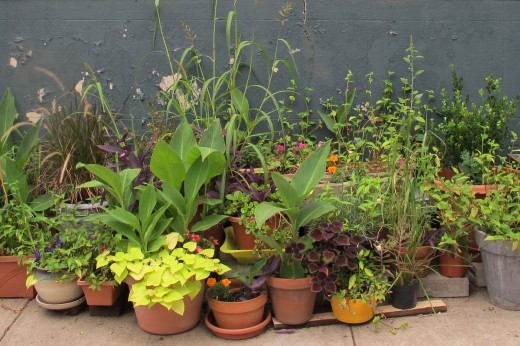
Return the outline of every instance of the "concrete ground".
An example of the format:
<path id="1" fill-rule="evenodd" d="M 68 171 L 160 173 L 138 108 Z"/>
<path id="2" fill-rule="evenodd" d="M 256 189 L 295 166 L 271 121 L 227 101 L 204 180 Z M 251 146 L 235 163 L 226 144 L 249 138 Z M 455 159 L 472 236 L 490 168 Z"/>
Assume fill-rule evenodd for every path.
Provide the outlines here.
<path id="1" fill-rule="evenodd" d="M 211 335 L 202 322 L 197 328 L 182 334 L 169 336 L 157 336 L 146 333 L 137 326 L 133 312 L 129 311 L 118 317 L 92 317 L 86 310 L 75 316 L 68 316 L 39 307 L 35 300 L 19 299 L 0 299 L 0 345 L 7 345 L 108 345 L 145 345 L 149 344 L 190 345 L 285 345 L 469 345 L 520 345 L 520 311 L 508 311 L 495 307 L 489 303 L 486 290 L 473 288 L 470 296 L 465 298 L 446 298 L 442 300 L 448 305 L 448 312 L 434 315 L 424 315 L 384 320 L 387 325 L 397 327 L 404 322 L 408 323 L 408 329 L 398 330 L 395 335 L 390 332 L 390 327 L 381 324 L 377 332 L 371 323 L 359 326 L 337 325 L 297 329 L 291 334 L 281 334 L 269 329 L 256 338 L 242 341 L 231 341 L 219 339 Z"/>

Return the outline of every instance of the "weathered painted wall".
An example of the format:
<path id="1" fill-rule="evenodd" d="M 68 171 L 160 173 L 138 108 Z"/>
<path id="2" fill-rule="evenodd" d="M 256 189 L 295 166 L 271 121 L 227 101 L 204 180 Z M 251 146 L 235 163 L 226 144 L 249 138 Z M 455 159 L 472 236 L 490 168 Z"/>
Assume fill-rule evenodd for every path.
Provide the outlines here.
<path id="1" fill-rule="evenodd" d="M 355 74 L 357 87 L 364 87 L 364 74 L 373 71 L 378 84 L 389 70 L 404 74 L 406 67 L 402 60 L 411 35 L 417 48 L 425 58 L 419 64 L 425 71 L 419 86 L 437 91 L 450 85 L 449 63 L 453 63 L 466 82 L 468 93 L 484 86 L 484 77 L 490 74 L 503 78 L 503 91 L 510 96 L 520 93 L 520 70 L 518 56 L 520 52 L 520 1 L 484 0 L 296 0 L 286 23 L 281 29 L 277 19 L 282 3 L 274 0 L 240 0 L 238 6 L 240 25 L 244 38 L 251 38 L 254 31 L 256 40 L 269 46 L 279 34 L 290 42 L 299 66 L 302 84 L 313 88 L 313 108 L 319 108 L 318 99 L 337 95 L 344 82 L 345 71 L 350 68 Z M 84 61 L 97 72 L 114 107 L 124 104 L 125 113 L 143 117 L 147 110 L 146 101 L 155 98 L 161 77 L 169 72 L 163 55 L 147 53 L 163 48 L 159 41 L 153 46 L 154 18 L 154 0 L 0 0 L 0 91 L 10 86 L 14 91 L 19 109 L 24 113 L 48 103 L 60 94 L 57 84 L 48 76 L 37 71 L 38 66 L 47 69 L 60 78 L 66 89 L 71 89 L 85 74 Z M 197 34 L 196 45 L 207 53 L 211 53 L 212 9 L 210 0 L 161 0 L 161 14 L 170 49 L 177 52 L 190 45 L 182 30 L 181 19 Z M 224 18 L 233 1 L 219 0 L 218 15 Z M 224 19 L 218 25 L 220 39 L 224 40 Z M 217 47 L 222 48 L 226 45 L 222 40 Z"/>

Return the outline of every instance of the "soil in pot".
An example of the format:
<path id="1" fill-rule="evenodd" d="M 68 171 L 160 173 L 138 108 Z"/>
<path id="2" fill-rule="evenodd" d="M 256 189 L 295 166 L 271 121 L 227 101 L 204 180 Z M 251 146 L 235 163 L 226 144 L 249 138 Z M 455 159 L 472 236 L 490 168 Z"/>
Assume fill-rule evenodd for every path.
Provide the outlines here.
<path id="1" fill-rule="evenodd" d="M 119 296 L 121 292 L 121 285 L 113 285 L 110 283 L 102 283 L 99 290 L 89 288 L 90 284 L 83 281 L 78 280 L 77 285 L 81 287 L 86 298 L 87 304 L 90 306 L 111 306 L 115 303 Z"/>
<path id="2" fill-rule="evenodd" d="M 411 309 L 415 307 L 417 303 L 417 296 L 418 282 L 407 285 L 395 285 L 392 289 L 392 306 L 399 309 Z"/>
<path id="3" fill-rule="evenodd" d="M 199 324 L 202 305 L 203 291 L 202 289 L 193 301 L 188 295 L 184 296 L 184 300 L 185 308 L 184 315 L 178 315 L 174 310 L 169 310 L 161 304 L 155 304 L 151 307 L 145 306 L 134 306 L 134 309 L 139 327 L 145 331 L 153 334 L 166 335 L 178 334 L 190 330 Z"/>
<path id="4" fill-rule="evenodd" d="M 275 317 L 279 322 L 290 325 L 297 325 L 307 323 L 312 317 L 314 304 L 316 299 L 316 293 L 312 292 L 310 288 L 310 278 L 294 279 L 286 279 L 271 277 L 266 282 L 269 290 L 269 294 L 273 308 Z"/>
<path id="5" fill-rule="evenodd" d="M 26 283 L 27 277 L 26 268 L 18 263 L 18 256 L 0 256 L 0 298 L 29 298 L 31 299 L 35 297 L 35 291 L 33 286 L 26 288 Z"/>
<path id="6" fill-rule="evenodd" d="M 467 270 L 467 266 L 466 262 L 464 258 L 459 256 L 447 253 L 442 253 L 439 257 L 439 271 L 441 275 L 452 278 L 456 278 L 465 277 Z"/>
<path id="7" fill-rule="evenodd" d="M 357 324 L 364 323 L 369 321 L 373 318 L 374 314 L 373 309 L 368 302 L 364 302 L 358 299 L 350 299 L 342 306 L 339 299 L 333 296 L 331 300 L 331 305 L 334 316 L 336 319 L 342 322 L 352 324 Z"/>
<path id="8" fill-rule="evenodd" d="M 264 309 L 267 302 L 267 294 L 264 293 L 255 298 L 239 302 L 224 302 L 212 299 L 208 299 L 208 305 L 211 310 L 216 321 L 217 326 L 224 329 L 242 329 L 255 326 L 262 322 L 264 315 Z"/>

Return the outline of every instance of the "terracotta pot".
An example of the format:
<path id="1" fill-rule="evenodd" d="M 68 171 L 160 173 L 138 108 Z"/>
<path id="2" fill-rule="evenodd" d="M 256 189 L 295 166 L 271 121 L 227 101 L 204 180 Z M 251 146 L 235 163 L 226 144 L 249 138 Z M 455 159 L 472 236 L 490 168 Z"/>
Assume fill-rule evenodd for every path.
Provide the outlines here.
<path id="1" fill-rule="evenodd" d="M 332 297 L 331 301 L 331 305 L 333 313 L 335 318 L 340 321 L 345 323 L 354 324 L 364 323 L 371 320 L 374 315 L 373 309 L 368 302 L 364 302 L 358 299 L 350 299 L 347 301 L 345 306 L 341 306 L 339 298 Z"/>
<path id="2" fill-rule="evenodd" d="M 439 257 L 439 271 L 441 275 L 448 277 L 455 278 L 464 277 L 466 274 L 468 268 L 466 262 L 464 258 L 459 256 L 447 253 L 442 253 Z"/>
<path id="3" fill-rule="evenodd" d="M 205 322 L 206 325 L 214 335 L 224 339 L 235 340 L 241 340 L 253 337 L 258 335 L 262 333 L 271 320 L 271 314 L 268 310 L 263 320 L 258 324 L 254 326 L 248 328 L 240 329 L 226 329 L 217 327 L 213 314 L 210 312 L 206 315 Z"/>
<path id="4" fill-rule="evenodd" d="M 0 256 L 0 298 L 28 298 L 32 299 L 35 295 L 35 291 L 33 286 L 26 288 L 26 283 L 27 277 L 26 268 L 22 265 L 18 264 L 18 256 Z"/>
<path id="5" fill-rule="evenodd" d="M 71 302 L 76 300 L 83 296 L 82 289 L 76 285 L 76 280 L 66 280 L 60 281 L 60 275 L 56 274 L 52 274 L 44 270 L 36 269 L 35 272 L 35 276 L 38 282 L 34 285 L 40 299 L 49 304 L 61 304 Z"/>
<path id="6" fill-rule="evenodd" d="M 235 236 L 236 244 L 240 250 L 253 250 L 255 245 L 256 237 L 252 234 L 247 234 L 245 225 L 240 225 L 240 217 L 228 217 L 228 219 L 232 225 Z M 271 235 L 274 230 L 279 227 L 280 221 L 280 216 L 275 216 L 267 220 L 265 224 L 269 226 L 272 232 L 268 232 L 268 235 Z M 246 221 L 249 222 L 256 222 L 254 218 L 251 218 Z"/>
<path id="7" fill-rule="evenodd" d="M 316 299 L 316 293 L 311 291 L 310 278 L 292 279 L 286 279 L 271 277 L 266 282 L 269 290 L 269 294 L 273 308 L 275 317 L 278 321 L 285 324 L 294 325 L 303 324 L 309 321 L 312 317 L 314 304 Z"/>
<path id="8" fill-rule="evenodd" d="M 209 298 L 208 301 L 208 305 L 212 312 L 218 327 L 226 329 L 240 329 L 249 328 L 259 324 L 263 320 L 265 304 L 267 303 L 267 294 L 264 293 L 255 298 L 246 301 L 238 302 L 224 302 Z"/>
<path id="9" fill-rule="evenodd" d="M 121 285 L 113 285 L 107 282 L 102 283 L 99 290 L 89 288 L 90 284 L 84 281 L 78 280 L 77 285 L 81 287 L 86 298 L 87 304 L 90 306 L 112 306 L 117 300 L 121 292 Z"/>
<path id="10" fill-rule="evenodd" d="M 143 306 L 133 306 L 139 327 L 145 331 L 153 334 L 164 335 L 178 334 L 189 330 L 197 326 L 200 320 L 200 316 L 202 305 L 203 291 L 202 289 L 193 301 L 188 295 L 184 296 L 185 311 L 183 315 L 178 314 L 172 310 L 169 310 L 161 304 L 155 304 L 151 307 Z"/>

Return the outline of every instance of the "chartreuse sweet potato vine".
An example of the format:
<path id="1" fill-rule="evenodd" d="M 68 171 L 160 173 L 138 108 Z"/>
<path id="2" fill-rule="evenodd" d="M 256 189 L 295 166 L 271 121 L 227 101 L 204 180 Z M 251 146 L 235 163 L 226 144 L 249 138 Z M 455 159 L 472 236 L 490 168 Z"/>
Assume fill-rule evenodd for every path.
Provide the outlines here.
<path id="1" fill-rule="evenodd" d="M 202 280 L 206 279 L 212 271 L 221 274 L 231 270 L 218 259 L 213 259 L 214 249 L 200 249 L 195 241 L 189 241 L 177 233 L 171 233 L 163 237 L 164 242 L 160 250 L 145 256 L 141 249 L 135 245 L 130 244 L 126 252 L 118 252 L 114 255 L 109 255 L 108 251 L 97 257 L 97 268 L 109 265 L 115 276 L 115 280 L 120 283 L 129 276 L 138 281 L 132 285 L 129 298 L 136 306 L 152 306 L 158 303 L 180 315 L 184 315 L 184 296 L 188 295 L 191 299 L 195 298 L 202 288 Z"/>

